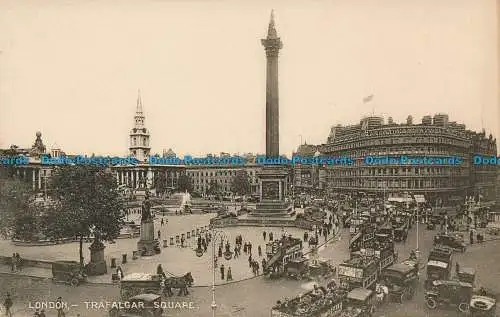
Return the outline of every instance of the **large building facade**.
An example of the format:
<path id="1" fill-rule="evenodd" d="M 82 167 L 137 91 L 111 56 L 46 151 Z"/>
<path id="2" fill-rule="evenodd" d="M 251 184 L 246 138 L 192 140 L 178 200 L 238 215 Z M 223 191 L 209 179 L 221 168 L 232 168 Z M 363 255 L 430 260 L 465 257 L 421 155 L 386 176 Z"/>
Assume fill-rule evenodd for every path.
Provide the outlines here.
<path id="1" fill-rule="evenodd" d="M 420 124 L 414 124 L 411 115 L 407 119 L 407 123 L 397 124 L 390 118 L 386 124 L 383 118 L 374 116 L 364 118 L 356 125 L 332 127 L 326 144 L 318 147 L 323 156 L 349 156 L 353 158 L 353 165 L 337 165 L 325 167 L 327 174 L 327 189 L 331 192 L 358 192 L 399 196 L 404 193 L 424 194 L 428 200 L 448 202 L 461 200 L 466 195 L 478 194 L 489 200 L 494 200 L 496 184 L 496 167 L 474 166 L 472 159 L 474 154 L 497 156 L 496 142 L 491 135 L 487 138 L 484 132 L 478 133 L 466 130 L 465 125 L 449 121 L 448 115 L 438 114 L 433 117 L 425 116 Z M 363 159 L 368 156 L 387 156 L 396 157 L 403 156 L 462 157 L 462 164 L 452 165 L 404 165 L 400 164 L 368 165 Z"/>

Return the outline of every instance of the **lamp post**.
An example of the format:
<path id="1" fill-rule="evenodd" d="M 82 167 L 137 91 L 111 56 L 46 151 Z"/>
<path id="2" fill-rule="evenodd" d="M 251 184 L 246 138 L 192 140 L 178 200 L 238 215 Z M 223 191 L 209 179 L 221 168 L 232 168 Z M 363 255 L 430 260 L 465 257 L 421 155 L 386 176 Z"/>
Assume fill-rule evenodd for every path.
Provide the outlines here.
<path id="1" fill-rule="evenodd" d="M 226 240 L 226 234 L 222 231 L 215 230 L 213 224 L 210 229 L 211 233 L 212 255 L 211 259 L 212 263 L 212 285 L 211 289 L 212 293 L 212 303 L 211 301 L 212 316 L 215 317 L 216 315 L 217 304 L 216 303 L 216 269 L 215 262 L 217 258 L 216 251 L 216 242 L 219 238 L 222 241 Z M 195 250 L 198 257 L 203 256 L 203 251 L 198 248 Z M 231 256 L 232 258 L 232 253 Z"/>
<path id="2" fill-rule="evenodd" d="M 416 200 L 416 236 L 416 250 L 417 260 L 419 257 L 419 211 L 418 200 Z"/>

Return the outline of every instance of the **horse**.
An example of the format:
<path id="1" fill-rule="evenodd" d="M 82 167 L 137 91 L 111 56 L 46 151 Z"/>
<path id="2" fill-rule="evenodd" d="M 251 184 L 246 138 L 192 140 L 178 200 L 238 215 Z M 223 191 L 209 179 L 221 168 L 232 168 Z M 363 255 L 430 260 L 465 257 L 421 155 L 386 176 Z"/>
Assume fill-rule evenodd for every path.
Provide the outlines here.
<path id="1" fill-rule="evenodd" d="M 163 292 L 169 296 L 173 296 L 172 288 L 180 289 L 177 296 L 189 295 L 188 288 L 192 286 L 194 281 L 190 271 L 184 275 L 180 277 L 173 277 L 163 278 L 162 282 Z"/>

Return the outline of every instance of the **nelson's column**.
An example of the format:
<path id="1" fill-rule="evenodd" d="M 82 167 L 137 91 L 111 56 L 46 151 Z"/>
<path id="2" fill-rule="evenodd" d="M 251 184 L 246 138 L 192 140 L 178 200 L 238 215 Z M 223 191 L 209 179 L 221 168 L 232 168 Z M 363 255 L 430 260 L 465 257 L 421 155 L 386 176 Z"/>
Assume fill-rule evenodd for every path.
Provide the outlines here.
<path id="1" fill-rule="evenodd" d="M 281 165 L 274 166 L 265 166 L 258 175 L 260 186 L 260 201 L 256 206 L 256 210 L 250 213 L 246 221 L 262 225 L 281 225 L 294 226 L 295 217 L 291 216 L 291 205 L 284 200 L 287 195 L 288 181 L 288 173 L 285 167 Z M 267 38 L 260 40 L 265 49 L 267 62 L 266 91 L 266 158 L 279 158 L 279 101 L 278 78 L 278 60 L 279 50 L 284 46 L 277 34 L 273 12 L 271 12 L 271 16 L 268 28 Z"/>
<path id="2" fill-rule="evenodd" d="M 280 153 L 279 152 L 279 99 L 278 76 L 278 61 L 279 51 L 283 46 L 281 39 L 277 35 L 274 18 L 274 12 L 271 12 L 271 16 L 266 39 L 262 39 L 261 42 L 265 49 L 267 61 L 266 92 L 266 157 L 278 157 Z"/>

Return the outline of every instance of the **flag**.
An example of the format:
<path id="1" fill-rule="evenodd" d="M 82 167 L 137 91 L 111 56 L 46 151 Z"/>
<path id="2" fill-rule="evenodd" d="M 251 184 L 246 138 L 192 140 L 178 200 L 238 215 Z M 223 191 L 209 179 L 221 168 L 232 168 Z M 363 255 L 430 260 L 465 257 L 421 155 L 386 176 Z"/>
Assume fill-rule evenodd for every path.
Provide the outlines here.
<path id="1" fill-rule="evenodd" d="M 373 94 L 368 96 L 364 98 L 363 99 L 363 103 L 367 103 L 371 101 L 373 99 L 374 95 Z"/>

